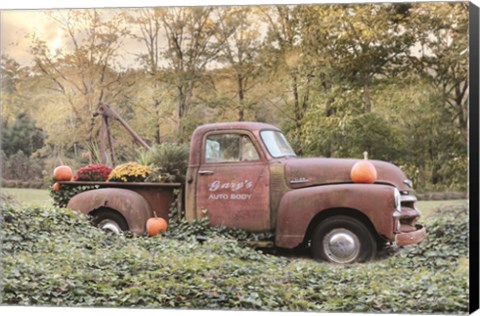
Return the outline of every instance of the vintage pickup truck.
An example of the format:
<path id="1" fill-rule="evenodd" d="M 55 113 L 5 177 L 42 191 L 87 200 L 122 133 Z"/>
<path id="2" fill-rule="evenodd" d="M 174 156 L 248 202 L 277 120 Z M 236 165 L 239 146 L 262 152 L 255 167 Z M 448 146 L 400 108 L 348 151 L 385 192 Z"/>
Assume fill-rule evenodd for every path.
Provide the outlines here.
<path id="1" fill-rule="evenodd" d="M 358 160 L 352 159 L 317 158 L 298 158 L 279 129 L 269 124 L 248 122 L 206 124 L 198 127 L 192 135 L 188 169 L 185 184 L 171 183 L 61 182 L 69 186 L 95 184 L 101 188 L 80 193 L 70 200 L 68 207 L 93 216 L 95 224 L 104 229 L 116 231 L 129 230 L 135 234 L 144 234 L 146 220 L 153 216 L 160 216 L 166 219 L 174 196 L 173 190 L 179 188 L 185 189 L 185 199 L 181 202 L 187 221 L 208 217 L 210 224 L 237 228 L 253 232 L 274 232 L 274 246 L 281 248 L 311 247 L 314 258 L 337 263 L 347 263 L 371 260 L 379 248 L 386 244 L 401 246 L 418 243 L 426 237 L 426 229 L 416 223 L 421 214 L 415 205 L 417 200 L 411 182 L 399 168 L 387 162 L 370 160 L 377 172 L 376 183 L 354 183 L 351 178 L 351 169 Z"/>

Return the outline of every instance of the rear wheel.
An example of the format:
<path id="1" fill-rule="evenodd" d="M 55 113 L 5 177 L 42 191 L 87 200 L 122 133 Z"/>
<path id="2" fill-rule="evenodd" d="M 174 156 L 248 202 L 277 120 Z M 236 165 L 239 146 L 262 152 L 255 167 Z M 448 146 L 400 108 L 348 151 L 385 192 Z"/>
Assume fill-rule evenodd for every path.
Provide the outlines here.
<path id="1" fill-rule="evenodd" d="M 369 229 L 360 221 L 352 217 L 346 216 L 335 216 L 326 219 L 319 223 L 313 232 L 311 246 L 312 244 L 313 257 L 318 260 L 322 260 L 342 264 L 346 264 L 356 262 L 361 262 L 371 260 L 375 255 L 377 247 L 376 242 Z"/>
<path id="2" fill-rule="evenodd" d="M 107 232 L 118 234 L 124 231 L 128 231 L 128 225 L 123 216 L 117 212 L 112 210 L 97 210 L 92 216 L 92 224 L 97 227 Z"/>

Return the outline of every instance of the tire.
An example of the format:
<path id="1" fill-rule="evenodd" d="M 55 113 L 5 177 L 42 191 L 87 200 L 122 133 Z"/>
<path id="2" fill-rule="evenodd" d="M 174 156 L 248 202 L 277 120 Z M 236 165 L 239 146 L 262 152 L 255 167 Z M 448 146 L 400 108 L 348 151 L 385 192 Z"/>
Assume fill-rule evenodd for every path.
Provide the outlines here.
<path id="1" fill-rule="evenodd" d="M 377 245 L 376 241 L 369 229 L 360 221 L 352 217 L 346 216 L 335 216 L 325 219 L 319 223 L 315 229 L 312 236 L 311 245 L 314 259 L 326 261 L 341 264 L 345 264 L 368 261 L 374 258 L 376 253 Z"/>
<path id="2" fill-rule="evenodd" d="M 97 227 L 107 232 L 118 234 L 129 230 L 128 225 L 126 221 L 122 215 L 115 211 L 111 210 L 97 210 L 92 217 L 92 224 Z"/>

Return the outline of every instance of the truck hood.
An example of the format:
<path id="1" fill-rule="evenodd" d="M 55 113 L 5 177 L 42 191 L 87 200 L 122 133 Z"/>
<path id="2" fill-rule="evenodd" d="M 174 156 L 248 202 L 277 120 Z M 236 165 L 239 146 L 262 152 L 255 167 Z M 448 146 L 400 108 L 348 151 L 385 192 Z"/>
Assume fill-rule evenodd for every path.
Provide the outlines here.
<path id="1" fill-rule="evenodd" d="M 312 186 L 342 183 L 352 183 L 350 173 L 354 164 L 361 160 L 355 159 L 319 158 L 291 158 L 286 161 L 285 168 L 286 179 L 291 188 L 295 189 Z M 375 167 L 377 171 L 377 181 L 374 183 L 380 183 L 392 185 L 403 191 L 412 191 L 412 189 L 406 182 L 407 178 L 401 169 L 393 164 L 382 161 L 374 160 L 369 160 Z"/>

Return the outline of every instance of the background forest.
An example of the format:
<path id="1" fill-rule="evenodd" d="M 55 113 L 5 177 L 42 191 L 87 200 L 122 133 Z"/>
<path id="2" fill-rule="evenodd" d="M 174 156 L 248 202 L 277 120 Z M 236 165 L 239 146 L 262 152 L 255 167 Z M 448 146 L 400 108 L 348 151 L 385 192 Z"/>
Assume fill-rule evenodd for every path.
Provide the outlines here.
<path id="1" fill-rule="evenodd" d="M 22 65 L 12 56 L 1 54 L 1 112 L 3 185 L 41 185 L 54 167 L 62 163 L 71 165 L 75 169 L 99 161 L 98 138 L 101 122 L 91 118 L 100 101 L 108 103 L 150 144 L 170 142 L 188 143 L 191 132 L 201 123 L 240 120 L 269 122 L 282 128 L 300 156 L 349 157 L 361 158 L 363 151 L 368 151 L 370 158 L 390 161 L 402 167 L 419 191 L 467 191 L 468 99 L 468 3 L 407 3 L 340 5 L 316 5 L 64 10 L 43 11 L 62 31 L 64 45 L 54 48 L 38 35 L 30 34 L 31 65 Z M 133 159 L 141 148 L 117 122 L 111 124 L 118 160 L 122 163 Z M 133 66 L 122 63 L 122 48 L 133 39 L 140 49 Z"/>

